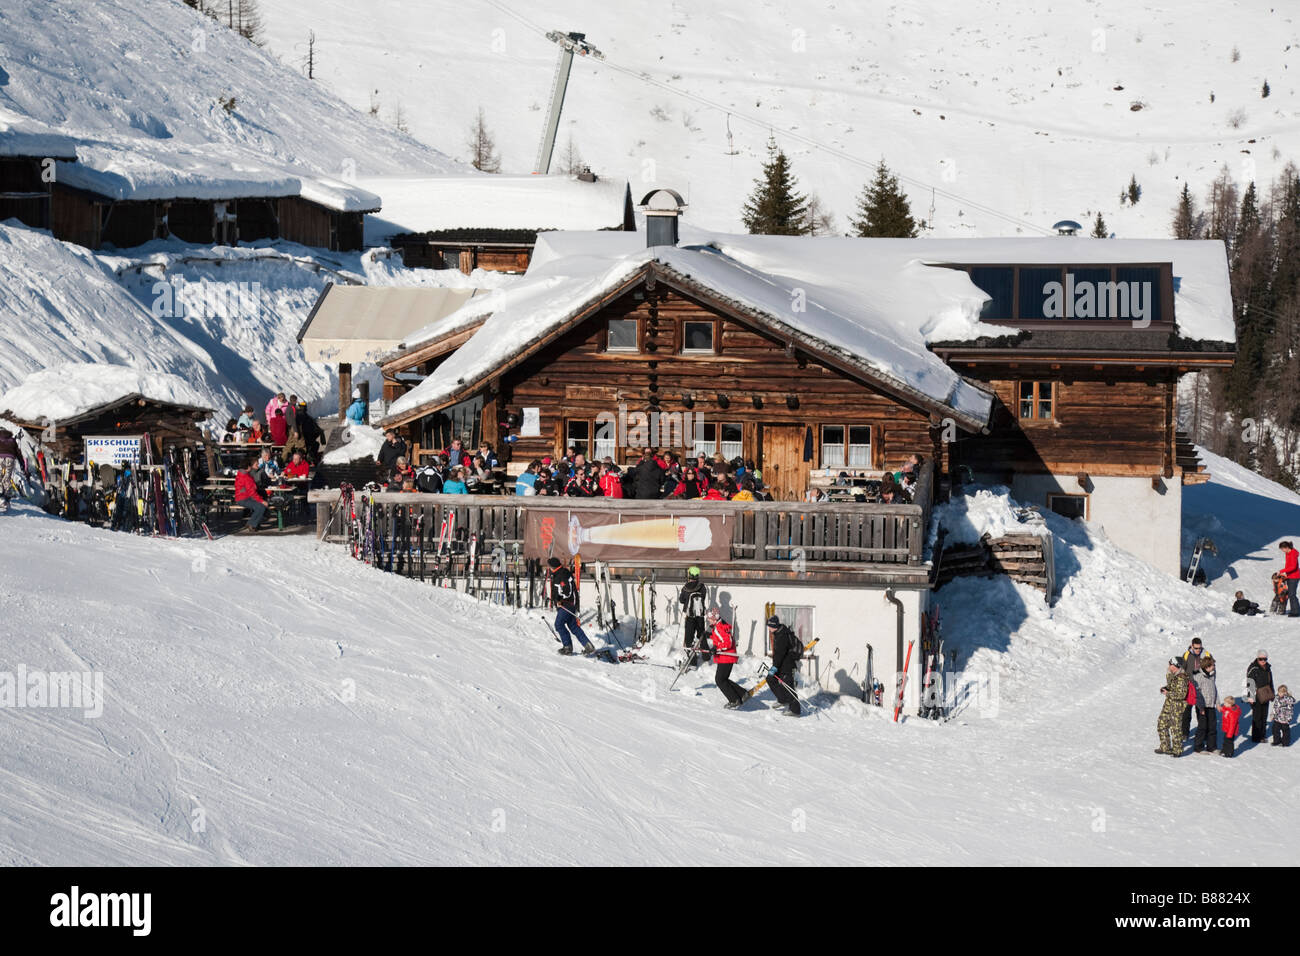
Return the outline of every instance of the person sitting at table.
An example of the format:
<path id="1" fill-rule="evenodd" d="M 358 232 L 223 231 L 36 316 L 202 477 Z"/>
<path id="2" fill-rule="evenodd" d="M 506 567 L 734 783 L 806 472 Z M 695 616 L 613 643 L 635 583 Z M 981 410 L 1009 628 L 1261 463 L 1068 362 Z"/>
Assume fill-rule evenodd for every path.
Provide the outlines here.
<path id="1" fill-rule="evenodd" d="M 254 420 L 254 411 L 252 405 L 250 404 L 245 406 L 237 421 L 237 425 L 238 429 L 251 430 Z"/>
<path id="2" fill-rule="evenodd" d="M 491 493 L 494 476 L 484 456 L 476 455 L 467 470 L 466 481 L 468 487 L 476 488 L 476 493 Z"/>
<path id="3" fill-rule="evenodd" d="M 447 478 L 443 485 L 442 494 L 468 494 L 468 489 L 464 480 L 464 468 L 456 467 L 450 470 Z"/>
<path id="4" fill-rule="evenodd" d="M 451 442 L 449 447 L 442 452 L 448 458 L 448 462 L 451 467 L 463 467 L 469 464 L 470 458 L 469 453 L 464 449 L 462 440 L 459 438 L 454 438 Z"/>
<path id="5" fill-rule="evenodd" d="M 752 501 L 756 500 L 753 480 L 749 478 L 744 478 L 741 482 L 740 490 L 733 496 L 732 500 L 739 501 Z"/>
<path id="6" fill-rule="evenodd" d="M 388 482 L 389 489 L 395 491 L 400 490 L 404 481 L 408 478 L 415 480 L 415 470 L 408 462 L 406 456 L 400 456 L 395 459 L 393 470 Z"/>
<path id="7" fill-rule="evenodd" d="M 404 493 L 418 493 L 419 489 L 416 487 L 415 480 L 409 476 L 403 479 L 400 491 Z"/>
<path id="8" fill-rule="evenodd" d="M 260 492 L 256 476 L 259 460 L 253 460 L 248 467 L 237 472 L 235 481 L 234 500 L 236 505 L 248 508 L 250 512 L 246 527 L 249 532 L 257 532 L 266 513 L 267 504 Z"/>
<path id="9" fill-rule="evenodd" d="M 408 451 L 406 442 L 399 437 L 395 429 L 390 428 L 385 431 L 385 438 L 376 456 L 382 473 L 392 474 L 398 459 L 406 456 Z"/>
<path id="10" fill-rule="evenodd" d="M 265 438 L 262 424 L 260 420 L 254 419 L 248 435 L 248 443 L 253 444 L 260 444 L 264 442 Z"/>
<path id="11" fill-rule="evenodd" d="M 284 477 L 288 479 L 306 479 L 310 477 L 310 465 L 305 459 L 302 451 L 293 451 L 291 460 L 285 467 L 283 473 Z"/>
<path id="12" fill-rule="evenodd" d="M 282 470 L 279 464 L 274 458 L 269 448 L 264 448 L 250 470 L 253 474 L 260 488 L 264 489 L 279 479 Z"/>
<path id="13" fill-rule="evenodd" d="M 482 457 L 486 463 L 486 466 L 490 469 L 496 469 L 500 467 L 500 462 L 498 457 L 492 448 L 491 445 L 485 442 L 480 445 L 478 451 L 478 455 Z"/>
<path id="14" fill-rule="evenodd" d="M 220 440 L 221 443 L 231 443 L 237 441 L 237 437 L 239 429 L 238 423 L 236 419 L 230 418 L 222 432 Z"/>

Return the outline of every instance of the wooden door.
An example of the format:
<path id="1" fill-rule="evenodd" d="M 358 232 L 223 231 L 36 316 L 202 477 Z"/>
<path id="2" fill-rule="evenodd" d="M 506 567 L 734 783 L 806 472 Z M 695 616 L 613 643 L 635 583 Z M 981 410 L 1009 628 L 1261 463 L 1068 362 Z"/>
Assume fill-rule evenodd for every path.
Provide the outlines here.
<path id="1" fill-rule="evenodd" d="M 804 461 L 806 427 L 801 425 L 783 425 L 763 424 L 760 429 L 760 468 L 763 480 L 775 500 L 802 500 L 810 479 L 811 461 Z"/>

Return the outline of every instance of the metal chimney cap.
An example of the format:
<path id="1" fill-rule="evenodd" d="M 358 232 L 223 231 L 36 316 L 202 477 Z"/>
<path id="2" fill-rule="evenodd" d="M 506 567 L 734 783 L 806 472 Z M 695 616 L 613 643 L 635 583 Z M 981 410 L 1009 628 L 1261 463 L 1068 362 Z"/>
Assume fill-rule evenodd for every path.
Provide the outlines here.
<path id="1" fill-rule="evenodd" d="M 1083 228 L 1081 224 L 1072 220 L 1062 220 L 1055 223 L 1051 228 L 1056 231 L 1058 235 L 1067 236 L 1077 235 Z"/>
<path id="2" fill-rule="evenodd" d="M 677 215 L 688 206 L 680 194 L 673 190 L 665 188 L 657 188 L 647 193 L 638 204 L 638 208 L 651 215 Z"/>

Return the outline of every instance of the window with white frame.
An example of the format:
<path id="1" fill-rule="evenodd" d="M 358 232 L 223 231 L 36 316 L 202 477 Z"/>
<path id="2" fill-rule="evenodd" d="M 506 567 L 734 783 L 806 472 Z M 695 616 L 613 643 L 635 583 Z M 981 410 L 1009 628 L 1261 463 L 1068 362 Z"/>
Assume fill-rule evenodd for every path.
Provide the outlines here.
<path id="1" fill-rule="evenodd" d="M 720 451 L 727 460 L 743 455 L 743 426 L 739 423 L 696 423 L 693 447 L 694 456 L 702 458 L 711 458 Z"/>
<path id="2" fill-rule="evenodd" d="M 683 325 L 683 345 L 682 352 L 687 353 L 715 353 L 715 323 L 711 321 L 685 321 Z"/>
<path id="3" fill-rule="evenodd" d="M 842 468 L 847 467 L 862 468 L 869 467 L 871 463 L 871 426 L 861 425 L 822 425 L 822 441 L 821 468 Z"/>

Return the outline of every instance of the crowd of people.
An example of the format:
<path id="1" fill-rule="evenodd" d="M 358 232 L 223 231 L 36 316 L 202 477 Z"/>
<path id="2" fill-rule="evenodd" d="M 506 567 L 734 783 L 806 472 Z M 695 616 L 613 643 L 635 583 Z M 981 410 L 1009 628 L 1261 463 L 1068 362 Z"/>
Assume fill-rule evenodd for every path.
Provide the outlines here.
<path id="1" fill-rule="evenodd" d="M 263 418 L 257 417 L 252 404 L 246 405 L 239 417 L 230 419 L 218 438 L 222 444 L 269 444 L 282 449 L 283 461 L 287 464 L 295 452 L 301 452 L 304 459 L 312 463 L 319 463 L 320 455 L 325 443 L 324 431 L 308 411 L 306 402 L 293 395 L 286 396 L 284 392 L 278 392 L 267 404 Z"/>
<path id="2" fill-rule="evenodd" d="M 549 456 L 532 460 L 515 481 L 515 494 L 521 496 L 601 497 L 638 499 L 771 500 L 753 461 L 738 457 L 728 461 L 724 456 L 683 458 L 676 453 L 644 448 L 635 465 L 622 469 L 608 456 L 598 462 L 589 462 L 584 454 L 570 447 L 564 456 L 556 460 Z"/>
<path id="3" fill-rule="evenodd" d="M 1192 753 L 1234 756 L 1236 741 L 1244 714 L 1241 703 L 1249 704 L 1251 742 L 1262 743 L 1267 739 L 1268 722 L 1272 721 L 1272 746 L 1290 746 L 1295 702 L 1286 685 L 1275 685 L 1267 651 L 1261 648 L 1245 672 L 1245 692 L 1240 699 L 1228 694 L 1220 699 L 1217 683 L 1217 662 L 1205 649 L 1201 638 L 1195 638 L 1185 653 L 1168 661 L 1165 686 L 1160 689 L 1164 699 L 1157 724 L 1158 744 L 1155 754 L 1182 756 L 1184 744 L 1192 738 Z M 1194 738 L 1190 729 L 1193 710 L 1198 718 Z"/>
<path id="4" fill-rule="evenodd" d="M 389 429 L 376 457 L 380 483 L 387 491 L 456 494 L 496 493 L 501 484 L 496 472 L 501 463 L 491 446 L 485 443 L 472 453 L 465 448 L 461 439 L 454 439 L 447 448 L 430 457 L 426 463 L 417 468 L 410 460 L 407 443 L 394 430 Z"/>

